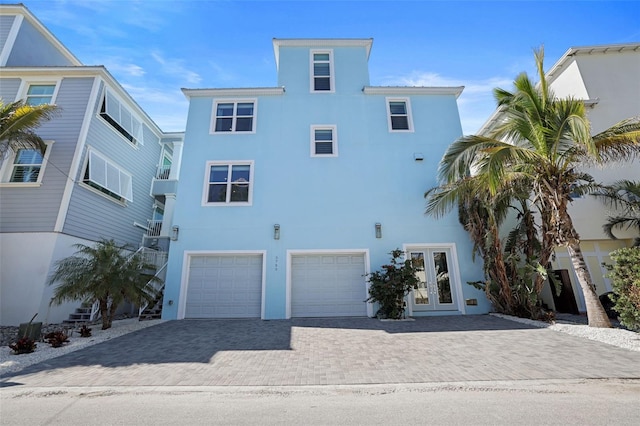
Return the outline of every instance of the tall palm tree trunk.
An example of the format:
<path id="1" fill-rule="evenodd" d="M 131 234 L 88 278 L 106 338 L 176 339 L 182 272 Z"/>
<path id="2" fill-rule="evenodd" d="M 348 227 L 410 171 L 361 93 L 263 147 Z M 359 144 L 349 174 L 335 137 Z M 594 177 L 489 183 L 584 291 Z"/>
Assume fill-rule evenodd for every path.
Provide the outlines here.
<path id="1" fill-rule="evenodd" d="M 594 285 L 587 267 L 578 241 L 573 238 L 566 246 L 575 272 L 583 294 L 587 312 L 589 327 L 610 328 L 611 324 L 609 319 L 596 293 Z"/>

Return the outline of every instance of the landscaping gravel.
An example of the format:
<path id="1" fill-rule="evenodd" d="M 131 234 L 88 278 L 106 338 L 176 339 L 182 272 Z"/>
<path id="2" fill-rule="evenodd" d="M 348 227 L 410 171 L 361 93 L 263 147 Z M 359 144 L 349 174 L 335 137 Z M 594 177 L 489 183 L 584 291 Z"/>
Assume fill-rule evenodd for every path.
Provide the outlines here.
<path id="1" fill-rule="evenodd" d="M 4 345 L 0 348 L 0 375 L 17 372 L 28 366 L 78 350 L 140 329 L 159 324 L 162 320 L 157 320 L 139 321 L 137 317 L 127 319 L 113 321 L 111 329 L 101 330 L 101 323 L 90 325 L 92 332 L 92 336 L 85 338 L 81 337 L 77 331 L 73 332 L 68 341 L 70 342 L 59 348 L 54 348 L 45 342 L 37 342 L 36 350 L 32 353 L 16 355 L 8 346 Z M 56 325 L 48 326 L 47 330 L 51 328 L 55 329 Z"/>

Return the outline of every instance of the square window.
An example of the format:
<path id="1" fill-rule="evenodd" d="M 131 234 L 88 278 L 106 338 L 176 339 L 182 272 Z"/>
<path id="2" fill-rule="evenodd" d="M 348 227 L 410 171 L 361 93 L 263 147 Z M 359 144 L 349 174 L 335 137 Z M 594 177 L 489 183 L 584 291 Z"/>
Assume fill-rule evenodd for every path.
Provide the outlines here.
<path id="1" fill-rule="evenodd" d="M 13 183 L 21 182 L 22 183 L 29 183 L 37 182 L 42 164 L 43 158 L 39 150 L 29 149 L 19 149 L 15 157 L 13 162 L 11 176 L 9 181 Z"/>
<path id="2" fill-rule="evenodd" d="M 333 69 L 333 56 L 332 51 L 321 51 L 323 52 L 311 51 L 311 92 L 334 92 Z"/>
<path id="3" fill-rule="evenodd" d="M 207 165 L 207 176 L 204 205 L 232 205 L 234 204 L 247 205 L 251 204 L 252 180 L 253 167 L 251 162 L 229 163 L 221 163 L 209 162 Z"/>
<path id="4" fill-rule="evenodd" d="M 255 132 L 255 101 L 245 102 L 225 101 L 223 102 L 217 102 L 215 106 L 214 133 L 225 132 Z"/>
<path id="5" fill-rule="evenodd" d="M 409 99 L 387 99 L 388 109 L 388 119 L 389 131 L 413 131 L 411 119 Z"/>
<path id="6" fill-rule="evenodd" d="M 336 126 L 311 126 L 311 156 L 337 156 L 337 141 Z"/>

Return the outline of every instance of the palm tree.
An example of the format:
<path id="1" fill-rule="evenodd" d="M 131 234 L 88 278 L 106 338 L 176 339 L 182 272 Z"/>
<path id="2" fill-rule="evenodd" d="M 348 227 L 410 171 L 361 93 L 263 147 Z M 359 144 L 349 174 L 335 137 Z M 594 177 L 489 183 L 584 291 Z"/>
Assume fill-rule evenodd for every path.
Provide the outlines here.
<path id="1" fill-rule="evenodd" d="M 125 300 L 140 305 L 145 301 L 151 302 L 156 294 L 152 286 L 146 285 L 151 282 L 161 282 L 162 280 L 153 275 L 154 265 L 147 263 L 139 253 L 129 254 L 125 246 L 118 246 L 114 240 L 101 240 L 93 247 L 82 244 L 73 245 L 78 249 L 75 255 L 59 260 L 56 264 L 56 268 L 49 280 L 49 285 L 62 281 L 56 288 L 50 304 L 60 304 L 65 301 L 83 300 L 88 303 L 98 302 L 102 320 L 102 330 L 107 329 L 111 327 L 114 314 L 118 306 Z"/>
<path id="2" fill-rule="evenodd" d="M 593 181 L 590 175 L 578 172 L 577 167 L 588 162 L 596 163 L 635 158 L 640 151 L 640 122 L 633 120 L 624 121 L 597 135 L 591 137 L 590 126 L 583 101 L 572 98 L 557 98 L 548 86 L 543 65 L 544 52 L 541 48 L 534 52 L 539 82 L 537 86 L 525 72 L 517 76 L 514 82 L 515 92 L 499 89 L 493 90 L 499 107 L 506 117 L 486 136 L 471 135 L 462 137 L 449 146 L 439 165 L 439 179 L 444 184 L 452 184 L 468 177 L 472 171 L 484 185 L 484 189 L 493 195 L 509 189 L 517 182 L 529 182 L 530 201 L 540 216 L 541 249 L 538 262 L 547 266 L 556 246 L 567 248 L 584 297 L 590 326 L 599 327 L 610 327 L 610 322 L 600 302 L 580 248 L 580 238 L 567 211 L 573 188 Z M 534 283 L 534 291 L 539 295 L 544 283 L 545 274 L 537 274 Z"/>
<path id="3" fill-rule="evenodd" d="M 33 106 L 27 104 L 22 100 L 5 104 L 0 98 L 0 160 L 4 159 L 7 153 L 10 149 L 16 152 L 20 149 L 38 149 L 43 156 L 46 149 L 45 142 L 33 131 L 45 121 L 51 119 L 58 107 L 54 105 L 45 104 Z"/>
<path id="4" fill-rule="evenodd" d="M 600 199 L 609 206 L 619 210 L 619 214 L 613 216 L 609 216 L 607 223 L 603 225 L 604 232 L 612 239 L 617 239 L 613 232 L 614 229 L 631 229 L 635 228 L 638 232 L 638 236 L 635 240 L 634 245 L 640 246 L 640 182 L 625 180 L 619 180 L 608 186 L 605 186 L 592 194 Z"/>

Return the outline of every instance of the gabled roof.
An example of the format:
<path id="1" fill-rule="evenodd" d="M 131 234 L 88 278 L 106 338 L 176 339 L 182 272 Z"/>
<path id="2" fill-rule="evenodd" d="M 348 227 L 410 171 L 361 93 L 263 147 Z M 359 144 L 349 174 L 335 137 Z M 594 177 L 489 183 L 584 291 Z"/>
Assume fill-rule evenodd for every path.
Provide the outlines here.
<path id="1" fill-rule="evenodd" d="M 0 15 L 14 15 L 21 16 L 29 22 L 35 28 L 64 56 L 75 66 L 79 66 L 83 65 L 81 61 L 54 36 L 28 9 L 27 7 L 22 4 L 0 4 Z"/>
<path id="2" fill-rule="evenodd" d="M 373 42 L 373 38 L 361 39 L 329 38 L 311 38 L 289 39 L 283 39 L 273 38 L 273 44 L 277 70 L 279 67 L 279 50 L 281 46 L 292 47 L 366 47 L 367 58 L 368 60 Z"/>

